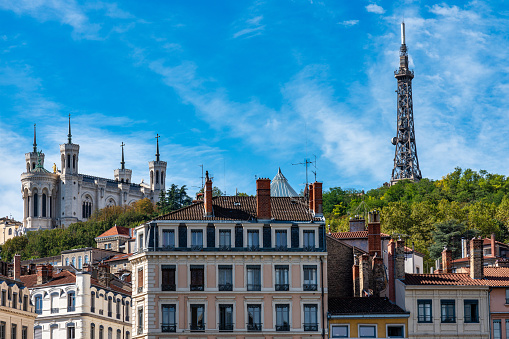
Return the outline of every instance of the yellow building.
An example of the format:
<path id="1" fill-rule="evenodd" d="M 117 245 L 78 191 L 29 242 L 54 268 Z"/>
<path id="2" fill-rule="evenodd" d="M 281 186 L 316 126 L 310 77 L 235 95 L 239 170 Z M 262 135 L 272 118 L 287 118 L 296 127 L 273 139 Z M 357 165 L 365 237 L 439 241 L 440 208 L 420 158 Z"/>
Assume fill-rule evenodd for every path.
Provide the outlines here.
<path id="1" fill-rule="evenodd" d="M 408 338 L 408 319 L 410 314 L 391 302 L 386 298 L 367 297 L 365 298 L 330 298 L 328 302 L 329 306 L 328 323 L 329 321 L 329 338 Z"/>
<path id="2" fill-rule="evenodd" d="M 18 228 L 22 226 L 22 223 L 14 220 L 7 217 L 2 217 L 4 218 L 0 218 L 0 245 L 2 245 L 8 240 L 13 238 L 18 235 Z"/>

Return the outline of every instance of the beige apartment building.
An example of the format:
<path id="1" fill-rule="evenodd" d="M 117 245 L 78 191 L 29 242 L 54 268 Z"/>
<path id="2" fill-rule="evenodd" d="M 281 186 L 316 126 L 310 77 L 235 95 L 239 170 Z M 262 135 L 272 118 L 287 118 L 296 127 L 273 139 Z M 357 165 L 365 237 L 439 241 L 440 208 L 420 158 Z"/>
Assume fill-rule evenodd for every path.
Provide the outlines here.
<path id="1" fill-rule="evenodd" d="M 14 238 L 14 237 L 19 235 L 19 233 L 22 228 L 22 223 L 15 220 L 7 217 L 2 217 L 4 218 L 0 218 L 0 245 L 2 245 L 8 240 Z"/>
<path id="2" fill-rule="evenodd" d="M 133 338 L 252 338 L 256 337 L 275 338 L 326 338 L 327 290 L 327 257 L 325 245 L 325 225 L 322 213 L 322 184 L 317 182 L 310 186 L 309 199 L 285 196 L 271 196 L 271 179 L 257 179 L 257 197 L 222 196 L 212 197 L 212 183 L 207 174 L 203 200 L 137 227 L 136 250 L 130 258 L 133 270 Z"/>

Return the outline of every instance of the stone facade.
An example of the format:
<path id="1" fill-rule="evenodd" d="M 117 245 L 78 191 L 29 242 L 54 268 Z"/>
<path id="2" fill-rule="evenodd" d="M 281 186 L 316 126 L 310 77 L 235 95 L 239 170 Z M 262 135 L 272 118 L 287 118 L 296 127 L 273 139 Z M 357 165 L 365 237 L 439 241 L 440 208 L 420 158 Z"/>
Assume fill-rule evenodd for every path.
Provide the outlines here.
<path id="1" fill-rule="evenodd" d="M 0 245 L 3 245 L 7 240 L 11 239 L 16 236 L 19 235 L 21 229 L 22 223 L 20 222 L 7 217 L 3 218 L 0 218 Z"/>

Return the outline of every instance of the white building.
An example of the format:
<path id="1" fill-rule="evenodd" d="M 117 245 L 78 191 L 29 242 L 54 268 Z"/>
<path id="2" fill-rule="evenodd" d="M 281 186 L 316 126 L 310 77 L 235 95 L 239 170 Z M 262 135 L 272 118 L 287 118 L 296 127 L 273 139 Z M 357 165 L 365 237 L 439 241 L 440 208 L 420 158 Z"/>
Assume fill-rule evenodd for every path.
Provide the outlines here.
<path id="1" fill-rule="evenodd" d="M 79 173 L 79 145 L 72 143 L 71 128 L 69 119 L 69 127 L 68 142 L 60 145 L 61 165 L 59 170 L 54 163 L 52 173 L 44 168 L 44 153 L 37 151 L 36 137 L 34 125 L 34 138 L 33 151 L 25 154 L 26 164 L 26 171 L 21 176 L 22 189 L 21 189 L 24 205 L 23 227 L 27 229 L 48 229 L 60 226 L 66 227 L 75 222 L 87 220 L 95 210 L 110 206 L 124 206 L 144 198 L 148 198 L 155 202 L 159 197 L 160 191 L 165 190 L 166 162 L 160 161 L 159 146 L 157 141 L 156 161 L 149 161 L 150 184 L 143 183 L 135 184 L 131 181 L 132 170 L 125 168 L 123 143 L 122 146 L 122 155 L 121 168 L 114 170 L 114 179 L 107 179 Z"/>
<path id="2" fill-rule="evenodd" d="M 97 279 L 93 278 L 91 273 L 78 271 L 74 272 L 64 270 L 54 274 L 51 265 L 38 265 L 36 274 L 22 276 L 21 281 L 30 289 L 32 302 L 38 315 L 34 325 L 34 339 L 46 338 L 57 339 L 63 338 L 72 339 L 78 338 L 89 339 L 99 338 L 104 339 L 131 339 L 131 322 L 130 318 L 131 306 L 131 292 L 123 289 L 104 278 L 109 275 L 102 275 Z"/>

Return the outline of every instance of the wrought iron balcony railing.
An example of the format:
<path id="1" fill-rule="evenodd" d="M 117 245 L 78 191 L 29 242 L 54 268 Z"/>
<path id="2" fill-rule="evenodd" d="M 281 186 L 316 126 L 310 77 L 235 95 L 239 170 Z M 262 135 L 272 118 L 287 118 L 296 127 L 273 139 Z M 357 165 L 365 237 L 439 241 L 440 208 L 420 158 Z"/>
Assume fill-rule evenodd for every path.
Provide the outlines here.
<path id="1" fill-rule="evenodd" d="M 195 324 L 191 323 L 190 326 L 190 330 L 193 331 L 205 331 L 205 324 L 203 323 Z"/>
<path id="2" fill-rule="evenodd" d="M 316 323 L 304 323 L 304 331 L 318 331 L 318 324 Z"/>
<path id="3" fill-rule="evenodd" d="M 219 323 L 219 330 L 222 331 L 233 331 L 234 327 L 234 324 L 232 323 Z"/>
<path id="4" fill-rule="evenodd" d="M 68 312 L 74 312 L 75 310 L 75 306 L 68 306 L 67 309 Z"/>
<path id="5" fill-rule="evenodd" d="M 262 323 L 248 323 L 247 326 L 247 330 L 250 331 L 261 331 L 262 329 Z"/>
<path id="6" fill-rule="evenodd" d="M 288 324 L 283 324 L 279 325 L 276 325 L 276 331 L 290 331 L 290 325 Z"/>
<path id="7" fill-rule="evenodd" d="M 247 284 L 247 290 L 250 291 L 260 291 L 261 289 L 261 284 Z"/>
<path id="8" fill-rule="evenodd" d="M 190 290 L 193 291 L 203 291 L 204 289 L 204 285 L 202 284 L 191 284 L 190 286 Z"/>
<path id="9" fill-rule="evenodd" d="M 289 284 L 275 284 L 275 290 L 278 291 L 288 291 L 289 289 Z"/>
<path id="10" fill-rule="evenodd" d="M 176 324 L 172 323 L 162 323 L 161 326 L 161 331 L 164 332 L 176 332 Z"/>
<path id="11" fill-rule="evenodd" d="M 306 291 L 316 291 L 317 289 L 317 284 L 304 284 L 303 286 L 303 290 Z"/>
<path id="12" fill-rule="evenodd" d="M 59 309 L 57 308 L 51 308 L 51 313 L 59 313 Z"/>
<path id="13" fill-rule="evenodd" d="M 161 286 L 161 290 L 164 291 L 175 291 L 176 289 L 176 285 L 174 284 L 162 284 Z"/>
<path id="14" fill-rule="evenodd" d="M 233 285 L 230 283 L 226 283 L 228 284 L 219 284 L 218 287 L 219 291 L 232 291 L 233 289 Z"/>

